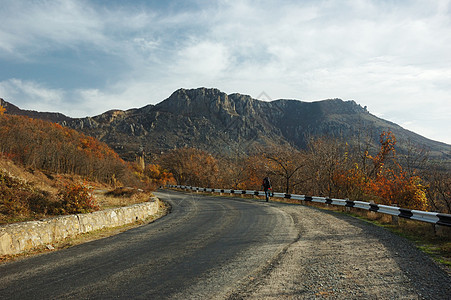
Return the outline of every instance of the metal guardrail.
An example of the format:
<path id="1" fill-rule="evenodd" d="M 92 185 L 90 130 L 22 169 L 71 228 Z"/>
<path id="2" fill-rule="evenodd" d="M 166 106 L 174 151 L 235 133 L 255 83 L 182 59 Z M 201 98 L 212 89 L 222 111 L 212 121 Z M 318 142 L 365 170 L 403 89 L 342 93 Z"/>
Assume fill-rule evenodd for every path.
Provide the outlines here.
<path id="1" fill-rule="evenodd" d="M 446 214 L 434 212 L 428 212 L 416 210 L 406 209 L 394 206 L 381 205 L 360 201 L 355 201 L 344 199 L 340 199 L 321 197 L 315 197 L 303 195 L 292 194 L 288 194 L 277 192 L 273 192 L 272 197 L 291 199 L 303 201 L 308 201 L 341 206 L 358 208 L 370 211 L 382 213 L 409 219 L 411 219 L 431 223 L 439 225 L 451 227 L 451 214 Z M 265 196 L 265 191 L 247 190 L 221 189 L 194 187 L 181 185 L 168 185 L 168 187 L 189 190 L 206 192 L 235 194 L 246 195 Z"/>

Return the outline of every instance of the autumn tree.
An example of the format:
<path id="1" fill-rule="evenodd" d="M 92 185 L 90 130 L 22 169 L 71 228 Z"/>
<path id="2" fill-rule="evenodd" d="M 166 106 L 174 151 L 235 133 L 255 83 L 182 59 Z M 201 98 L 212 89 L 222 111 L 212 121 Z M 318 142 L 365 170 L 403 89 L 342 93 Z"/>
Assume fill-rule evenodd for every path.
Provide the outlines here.
<path id="1" fill-rule="evenodd" d="M 405 141 L 405 149 L 403 153 L 397 153 L 398 161 L 402 165 L 404 170 L 411 176 L 419 175 L 429 168 L 429 149 L 424 146 L 418 145 L 414 143 L 410 140 Z"/>
<path id="2" fill-rule="evenodd" d="M 427 209 L 429 205 L 427 200 L 425 186 L 419 176 L 410 176 L 396 160 L 396 150 L 395 152 L 396 139 L 392 132 L 387 132 L 383 131 L 380 136 L 380 149 L 376 154 L 372 155 L 366 151 L 364 154 L 371 163 L 371 167 L 367 168 L 362 168 L 359 164 L 355 162 L 352 168 L 347 169 L 337 172 L 334 178 L 336 184 L 347 196 L 356 200 L 361 199 L 375 199 L 378 203 L 392 205 L 398 205 L 404 207 L 416 209 Z"/>
<path id="3" fill-rule="evenodd" d="M 246 158 L 242 163 L 244 167 L 244 171 L 242 175 L 243 179 L 238 187 L 242 189 L 250 189 L 257 190 L 261 188 L 263 178 L 270 175 L 271 168 L 272 169 L 268 159 L 266 158 L 264 154 L 260 153 L 261 154 L 254 154 Z"/>
<path id="4" fill-rule="evenodd" d="M 175 180 L 172 174 L 161 166 L 157 164 L 150 164 L 145 167 L 144 174 L 150 179 L 152 184 L 158 186 L 169 184 L 175 184 Z"/>
<path id="5" fill-rule="evenodd" d="M 235 157 L 226 156 L 218 157 L 216 158 L 218 163 L 219 175 L 219 186 L 228 187 L 235 189 L 245 189 L 246 187 L 245 183 L 248 179 L 247 174 L 247 157 L 243 156 L 236 155 Z"/>
<path id="6" fill-rule="evenodd" d="M 188 148 L 184 148 L 172 150 L 162 155 L 159 159 L 159 164 L 165 169 L 172 173 L 177 183 L 180 184 L 198 186 L 212 186 L 217 183 L 218 167 L 216 159 L 208 152 L 194 148 Z"/>
<path id="7" fill-rule="evenodd" d="M 426 171 L 423 173 L 428 184 L 426 191 L 431 204 L 434 210 L 446 213 L 451 213 L 451 181 L 450 170 L 446 168 L 441 167 L 438 163 L 430 163 Z"/>
<path id="8" fill-rule="evenodd" d="M 380 173 L 385 163 L 392 157 L 392 161 L 396 163 L 394 159 L 396 151 L 395 152 L 396 138 L 391 131 L 383 131 L 380 136 L 379 143 L 380 141 L 380 149 L 378 153 L 373 157 L 367 151 L 365 154 L 372 162 L 373 166 L 370 170 L 368 176 L 371 177 L 377 177 Z"/>

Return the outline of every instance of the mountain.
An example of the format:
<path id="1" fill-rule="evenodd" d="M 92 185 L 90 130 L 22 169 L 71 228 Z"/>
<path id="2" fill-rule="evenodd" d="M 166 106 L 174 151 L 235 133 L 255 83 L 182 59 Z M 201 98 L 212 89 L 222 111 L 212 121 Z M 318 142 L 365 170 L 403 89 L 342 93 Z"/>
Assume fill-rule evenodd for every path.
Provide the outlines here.
<path id="1" fill-rule="evenodd" d="M 114 110 L 91 118 L 75 119 L 65 122 L 65 125 L 82 131 L 107 143 L 125 158 L 131 159 L 138 152 L 144 151 L 149 154 L 161 153 L 170 149 L 188 146 L 197 147 L 213 153 L 231 154 L 252 152 L 258 146 L 282 145 L 287 146 L 291 145 L 297 148 L 305 148 L 310 137 L 319 136 L 331 136 L 356 137 L 360 135 L 364 140 L 369 136 L 373 145 L 377 145 L 380 133 L 385 130 L 393 131 L 399 142 L 400 149 L 408 140 L 415 144 L 423 146 L 431 150 L 431 155 L 435 157 L 449 157 L 451 149 L 450 145 L 430 140 L 403 128 L 396 124 L 374 116 L 355 102 L 335 99 L 312 102 L 304 102 L 296 100 L 278 100 L 267 102 L 254 99 L 249 96 L 236 93 L 228 95 L 216 89 L 199 88 L 197 89 L 179 89 L 168 98 L 160 103 L 126 111 Z"/>
<path id="2" fill-rule="evenodd" d="M 25 116 L 36 119 L 40 119 L 49 121 L 54 122 L 67 122 L 72 120 L 72 118 L 66 116 L 60 113 L 46 112 L 40 112 L 29 110 L 23 110 L 1 98 L 0 99 L 0 105 L 6 109 L 6 113 L 8 114 L 15 115 L 20 115 Z"/>
<path id="3" fill-rule="evenodd" d="M 175 148 L 188 146 L 195 147 L 214 153 L 234 155 L 241 153 L 250 153 L 259 148 L 275 145 L 292 146 L 298 148 L 305 148 L 310 137 L 321 136 L 337 136 L 344 137 L 353 142 L 359 137 L 377 147 L 380 132 L 390 130 L 394 133 L 398 141 L 398 152 L 406 151 L 407 140 L 431 150 L 432 157 L 451 159 L 451 146 L 428 139 L 405 129 L 396 124 L 374 116 L 354 101 L 345 101 L 338 99 L 333 99 L 314 102 L 304 102 L 296 100 L 278 100 L 267 102 L 254 99 L 249 96 L 236 93 L 228 95 L 216 89 L 199 88 L 197 89 L 178 89 L 167 99 L 155 105 L 148 105 L 138 109 L 122 110 L 112 110 L 97 116 L 78 119 L 70 119 L 59 121 L 63 125 L 76 129 L 101 140 L 117 151 L 125 159 L 133 160 L 138 153 L 144 152 L 149 155 L 156 154 Z"/>

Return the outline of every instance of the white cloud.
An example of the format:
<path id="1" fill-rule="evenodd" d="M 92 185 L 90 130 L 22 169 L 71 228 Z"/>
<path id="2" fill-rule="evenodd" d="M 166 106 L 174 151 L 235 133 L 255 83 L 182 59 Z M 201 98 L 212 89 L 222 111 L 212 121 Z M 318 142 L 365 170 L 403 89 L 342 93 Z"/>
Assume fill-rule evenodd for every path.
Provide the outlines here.
<path id="1" fill-rule="evenodd" d="M 11 79 L 9 80 L 0 82 L 0 94 L 6 101 L 10 101 L 16 104 L 21 104 L 21 108 L 45 111 L 54 111 L 65 106 L 63 102 L 64 95 L 64 91 L 60 90 L 50 89 L 44 87 L 38 83 L 31 81 L 25 81 L 18 79 Z"/>
<path id="2" fill-rule="evenodd" d="M 152 25 L 155 20 L 155 14 L 151 12 L 144 12 L 136 8 L 130 9 L 98 7 L 89 1 L 66 0 L 50 1 L 40 1 L 6 0 L 2 5 L 0 16 L 3 24 L 9 24 L 0 28 L 0 58 L 3 50 L 5 56 L 26 60 L 31 60 L 42 55 L 47 55 L 54 51 L 62 50 L 83 51 L 82 48 L 114 54 L 120 57 L 125 53 L 124 43 L 130 36 L 143 31 L 154 31 Z M 138 42 L 141 48 L 151 46 L 152 41 L 137 37 L 133 42 Z"/>
<path id="3" fill-rule="evenodd" d="M 230 63 L 230 59 L 227 47 L 220 43 L 206 42 L 194 42 L 193 44 L 181 49 L 178 53 L 176 60 L 173 65 L 169 66 L 171 70 L 176 76 L 181 75 L 186 76 L 217 77 L 222 72 L 226 70 Z"/>
<path id="4" fill-rule="evenodd" d="M 73 87 L 63 90 L 53 82 L 36 77 L 31 80 L 15 76 L 0 75 L 0 96 L 7 100 L 8 95 L 19 96 L 30 103 L 41 97 L 59 98 L 60 110 L 88 114 L 99 113 L 114 107 L 124 109 L 161 101 L 179 87 L 193 88 L 201 86 L 217 87 L 227 92 L 238 92 L 256 97 L 264 90 L 272 99 L 287 98 L 305 100 L 318 100 L 336 97 L 355 100 L 378 114 L 424 132 L 438 132 L 436 125 L 423 119 L 435 117 L 443 121 L 451 118 L 451 18 L 450 1 L 380 1 L 370 0 L 348 1 L 238 1 L 194 2 L 199 6 L 183 9 L 159 9 L 123 3 L 102 7 L 96 2 L 71 0 L 63 1 L 18 1 L 6 0 L 2 5 L 0 17 L 6 26 L 0 28 L 0 68 L 3 58 L 9 62 L 19 59 L 23 64 L 39 61 L 44 57 L 51 62 L 54 51 L 72 51 L 73 64 L 86 64 L 84 52 L 95 51 L 99 57 L 110 57 L 92 72 L 106 82 L 105 86 L 77 87 L 75 76 Z M 109 67 L 119 61 L 124 69 L 113 70 Z M 441 139 L 451 143 L 451 136 L 444 131 Z M 62 54 L 58 58 L 65 62 L 66 57 Z"/>
<path id="5" fill-rule="evenodd" d="M 1 47 L 9 51 L 11 55 L 15 55 L 19 54 L 26 55 L 47 51 L 55 47 L 69 47 L 82 42 L 97 43 L 103 39 L 101 34 L 102 24 L 96 14 L 89 6 L 77 1 L 42 1 L 38 2 L 22 1 L 6 1 L 2 6 L 2 13 L 0 13 L 3 22 L 8 25 L 1 29 L 2 37 L 0 45 L 7 45 Z"/>

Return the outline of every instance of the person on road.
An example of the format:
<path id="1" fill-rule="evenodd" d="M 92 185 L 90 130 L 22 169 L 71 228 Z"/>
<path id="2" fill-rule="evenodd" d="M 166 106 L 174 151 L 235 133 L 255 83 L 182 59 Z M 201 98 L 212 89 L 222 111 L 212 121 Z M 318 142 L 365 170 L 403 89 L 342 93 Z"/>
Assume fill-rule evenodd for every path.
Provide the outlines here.
<path id="1" fill-rule="evenodd" d="M 269 177 L 265 177 L 263 180 L 262 184 L 262 188 L 264 189 L 266 201 L 267 203 L 269 200 L 271 188 L 271 183 Z"/>

